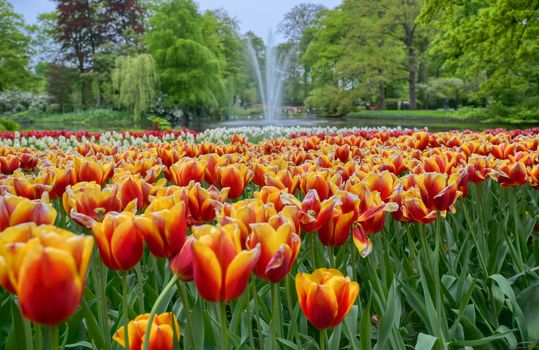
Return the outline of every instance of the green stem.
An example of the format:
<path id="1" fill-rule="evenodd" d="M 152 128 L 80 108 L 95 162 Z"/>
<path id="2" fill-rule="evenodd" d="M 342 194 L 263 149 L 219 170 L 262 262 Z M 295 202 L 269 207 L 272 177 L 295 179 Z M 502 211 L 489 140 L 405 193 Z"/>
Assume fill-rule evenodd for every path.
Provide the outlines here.
<path id="1" fill-rule="evenodd" d="M 313 270 L 316 269 L 317 266 L 316 261 L 316 252 L 315 239 L 315 235 L 314 233 L 310 233 L 310 247 L 312 263 Z"/>
<path id="2" fill-rule="evenodd" d="M 144 344 L 144 350 L 149 350 L 150 339 L 151 327 L 153 323 L 153 320 L 161 303 L 162 303 L 165 297 L 175 284 L 178 278 L 175 274 L 171 279 L 162 291 L 158 297 L 151 310 L 146 329 L 144 337 L 145 337 Z"/>
<path id="3" fill-rule="evenodd" d="M 123 311 L 124 327 L 124 335 L 125 347 L 126 349 L 130 349 L 129 343 L 128 326 L 129 322 L 128 307 L 128 294 L 127 275 L 127 271 L 123 271 L 121 272 L 122 280 L 122 299 L 123 297 L 122 304 L 123 308 L 122 313 Z"/>
<path id="4" fill-rule="evenodd" d="M 296 329 L 296 320 L 294 312 L 292 305 L 291 296 L 291 290 L 290 279 L 288 275 L 285 279 L 285 288 L 287 303 L 291 319 L 290 324 L 290 330 L 289 337 L 287 338 L 291 339 L 293 336 L 296 341 L 296 345 L 300 343 Z M 291 333 L 292 337 L 290 335 Z"/>
<path id="5" fill-rule="evenodd" d="M 255 349 L 255 345 L 254 341 L 252 325 L 252 319 L 250 303 L 250 288 L 246 288 L 247 298 L 247 314 L 248 334 L 249 344 L 251 349 Z"/>
<path id="6" fill-rule="evenodd" d="M 281 336 L 280 321 L 280 305 L 279 286 L 278 282 L 271 285 L 272 307 L 272 317 L 271 326 L 272 346 L 275 350 L 277 347 L 277 338 Z"/>
<path id="7" fill-rule="evenodd" d="M 323 329 L 321 330 L 320 331 L 320 335 L 319 346 L 320 350 L 325 350 L 326 348 L 325 337 L 326 339 L 326 331 L 327 330 Z"/>
<path id="8" fill-rule="evenodd" d="M 221 349 L 224 350 L 228 350 L 228 341 L 227 326 L 226 307 L 226 303 L 221 301 L 220 306 L 220 316 L 221 336 Z"/>
<path id="9" fill-rule="evenodd" d="M 145 308 L 144 301 L 144 292 L 143 277 L 141 269 L 140 262 L 139 263 L 135 265 L 135 271 L 137 279 L 138 295 L 140 307 L 139 312 L 140 314 L 144 313 Z"/>
<path id="10" fill-rule="evenodd" d="M 35 340 L 34 347 L 36 350 L 40 350 L 43 349 L 42 334 L 41 326 L 38 324 L 34 324 L 35 334 Z"/>
<path id="11" fill-rule="evenodd" d="M 111 341 L 109 325 L 108 320 L 106 292 L 106 277 L 103 270 L 105 269 L 101 262 L 99 253 L 96 246 L 92 255 L 92 266 L 91 266 L 93 282 L 95 286 L 96 290 L 97 304 L 97 309 L 100 325 L 102 327 L 105 341 L 108 348 L 112 347 L 111 346 Z"/>
<path id="12" fill-rule="evenodd" d="M 263 342 L 262 341 L 261 325 L 259 313 L 258 297 L 257 292 L 256 285 L 256 281 L 253 277 L 251 284 L 252 288 L 252 292 L 254 300 L 254 309 L 256 321 L 257 331 L 259 343 Z"/>
<path id="13" fill-rule="evenodd" d="M 333 246 L 329 246 L 328 249 L 329 258 L 330 262 L 330 267 L 332 268 L 336 268 L 335 257 L 334 247 Z"/>
<path id="14" fill-rule="evenodd" d="M 185 337 L 189 339 L 191 346 L 194 346 L 194 342 L 192 338 L 192 333 L 190 329 L 191 325 L 191 313 L 188 299 L 184 283 L 178 281 L 178 285 L 180 297 L 184 310 L 186 321 Z"/>
<path id="15" fill-rule="evenodd" d="M 58 349 L 59 339 L 59 330 L 58 325 L 54 325 L 54 326 L 49 327 L 50 337 L 50 345 L 49 349 L 54 350 Z"/>

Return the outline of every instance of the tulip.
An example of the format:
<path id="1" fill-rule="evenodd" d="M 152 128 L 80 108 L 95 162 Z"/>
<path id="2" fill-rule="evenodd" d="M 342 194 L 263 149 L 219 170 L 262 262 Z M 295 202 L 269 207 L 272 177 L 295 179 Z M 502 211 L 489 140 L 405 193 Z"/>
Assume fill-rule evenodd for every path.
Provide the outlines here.
<path id="1" fill-rule="evenodd" d="M 134 176 L 132 175 L 117 181 L 116 183 L 120 185 L 119 195 L 121 202 L 122 208 L 126 208 L 129 203 L 136 199 L 137 210 L 141 210 L 145 206 L 149 205 L 149 197 L 157 188 L 165 184 L 163 180 L 155 187 L 148 183 L 139 175 Z"/>
<path id="2" fill-rule="evenodd" d="M 232 224 L 222 226 L 216 226 L 205 225 L 193 228 L 193 234 L 197 239 L 193 243 L 192 251 L 193 257 L 193 270 L 195 285 L 202 298 L 208 301 L 229 301 L 241 296 L 249 280 L 249 276 L 260 256 L 260 246 L 250 250 L 241 250 L 240 233 L 238 227 Z"/>
<path id="3" fill-rule="evenodd" d="M 414 176 L 414 181 L 420 190 L 421 198 L 426 207 L 432 210 L 441 211 L 443 216 L 447 210 L 452 210 L 455 203 L 458 198 L 462 193 L 458 191 L 460 177 L 457 173 L 450 176 L 445 174 L 437 173 L 426 173 Z"/>
<path id="4" fill-rule="evenodd" d="M 172 257 L 180 251 L 185 242 L 187 229 L 187 210 L 184 201 L 173 202 L 169 201 L 165 198 L 157 198 L 145 211 L 144 216 L 150 220 L 139 223 L 145 227 L 142 231 L 146 242 L 151 253 L 155 256 L 161 258 L 165 257 L 168 258 Z"/>
<path id="5" fill-rule="evenodd" d="M 176 318 L 171 312 L 158 315 L 154 317 L 152 322 L 149 340 L 149 350 L 170 350 L 174 349 L 174 343 L 180 341 L 180 329 Z M 144 347 L 144 343 L 146 336 L 146 330 L 150 315 L 151 314 L 147 313 L 138 316 L 128 324 L 129 346 L 129 350 L 142 350 Z M 125 348 L 125 326 L 123 326 L 113 335 L 112 339 Z"/>
<path id="6" fill-rule="evenodd" d="M 321 330 L 337 326 L 346 316 L 357 298 L 360 288 L 357 282 L 351 281 L 349 277 L 344 277 L 342 273 L 335 269 L 329 269 L 323 268 L 316 270 L 313 274 L 299 273 L 296 277 L 296 288 L 299 302 L 302 310 L 307 319 L 312 325 Z"/>
<path id="7" fill-rule="evenodd" d="M 241 241 L 243 247 L 247 238 L 251 232 L 251 224 L 256 223 L 267 222 L 269 218 L 277 214 L 275 208 L 270 204 L 263 205 L 255 200 L 245 200 L 233 204 L 224 206 L 222 211 L 226 215 L 222 215 L 219 219 L 219 223 L 223 225 L 230 223 L 234 223 L 238 225 L 241 233 Z"/>
<path id="8" fill-rule="evenodd" d="M 156 228 L 149 218 L 141 216 L 135 216 L 135 213 L 125 212 L 120 213 L 114 212 L 106 214 L 102 222 L 95 222 L 91 228 L 97 244 L 101 258 L 105 265 L 111 269 L 125 271 L 130 269 L 138 263 L 142 256 L 144 248 L 144 232 L 148 230 L 153 230 Z"/>
<path id="9" fill-rule="evenodd" d="M 15 155 L 9 154 L 5 156 L 0 156 L 0 173 L 3 174 L 8 174 L 6 175 L 12 174 L 15 170 L 19 168 L 21 164 L 19 158 Z"/>
<path id="10" fill-rule="evenodd" d="M 94 182 L 81 182 L 72 186 L 68 186 L 63 196 L 63 205 L 66 212 L 77 222 L 82 225 L 89 227 L 87 222 L 82 221 L 81 218 L 85 216 L 97 220 L 101 219 L 99 212 L 105 213 L 111 211 L 120 211 L 122 206 L 121 200 L 118 196 L 118 187 L 116 186 L 106 188 L 102 190 L 100 185 Z M 83 214 L 84 216 L 78 216 L 77 213 Z"/>
<path id="11" fill-rule="evenodd" d="M 33 222 L 37 224 L 52 224 L 56 221 L 57 213 L 56 209 L 48 202 L 46 193 L 41 200 L 31 200 L 21 197 L 6 195 L 0 196 L 0 231 L 5 229 L 8 227 L 28 222 Z"/>
<path id="12" fill-rule="evenodd" d="M 43 193 L 52 191 L 52 186 L 36 182 L 37 179 L 33 179 L 29 177 L 13 177 L 12 180 L 13 184 L 13 188 L 16 195 L 30 199 L 38 199 L 42 197 Z"/>
<path id="13" fill-rule="evenodd" d="M 228 188 L 222 189 L 220 193 L 215 187 L 211 186 L 207 190 L 201 187 L 199 183 L 194 183 L 189 190 L 188 197 L 189 214 L 195 222 L 208 222 L 214 220 L 216 215 L 216 210 L 226 201 L 228 194 Z"/>
<path id="14" fill-rule="evenodd" d="M 4 244 L 3 249 L 4 264 L 7 268 L 11 285 L 18 297 L 22 313 L 28 319 L 39 324 L 55 325 L 66 320 L 76 311 L 83 295 L 86 275 L 94 241 L 92 237 L 76 235 L 68 231 L 48 225 L 36 226 L 32 224 L 12 227 L 4 231 L 3 235 L 11 235 L 28 238 L 26 242 Z"/>
<path id="15" fill-rule="evenodd" d="M 296 191 L 299 184 L 299 180 L 300 180 L 298 175 L 293 176 L 289 170 L 281 170 L 276 173 L 272 172 L 268 172 L 265 176 L 265 185 L 272 186 L 276 187 L 281 190 L 286 190 L 293 195 Z"/>
<path id="16" fill-rule="evenodd" d="M 318 172 L 308 173 L 302 176 L 300 180 L 300 185 L 301 191 L 304 196 L 311 190 L 315 190 L 317 193 L 321 201 L 322 201 L 330 197 L 331 192 L 330 187 L 328 181 L 329 176 L 326 170 L 325 172 Z"/>
<path id="17" fill-rule="evenodd" d="M 170 181 L 176 185 L 181 186 L 185 186 L 189 185 L 191 181 L 198 183 L 202 183 L 204 178 L 205 172 L 205 162 L 197 159 L 191 159 L 187 160 L 182 160 L 179 162 L 172 165 L 165 173 L 166 178 Z"/>
<path id="18" fill-rule="evenodd" d="M 257 276 L 272 283 L 276 283 L 282 280 L 290 271 L 298 255 L 301 244 L 301 240 L 299 236 L 293 232 L 293 226 L 289 223 L 285 223 L 275 228 L 268 223 L 251 224 L 252 232 L 247 241 L 247 248 L 254 249 L 260 244 L 260 257 L 256 265 L 254 270 Z"/>
<path id="19" fill-rule="evenodd" d="M 230 189 L 228 193 L 229 198 L 235 199 L 241 196 L 247 184 L 252 178 L 253 174 L 245 165 L 241 164 L 232 164 L 225 166 L 216 168 L 219 187 L 224 188 L 228 187 Z"/>
<path id="20" fill-rule="evenodd" d="M 492 174 L 492 177 L 496 178 L 503 188 L 504 187 L 520 186 L 525 184 L 528 179 L 528 172 L 524 163 L 518 161 L 512 164 L 505 164 L 497 169 L 495 173 Z"/>
<path id="21" fill-rule="evenodd" d="M 98 185 L 103 185 L 106 181 L 112 174 L 113 166 L 114 164 L 91 158 L 86 158 L 76 157 L 73 164 L 74 176 L 76 182 L 90 182 L 95 181 Z"/>
<path id="22" fill-rule="evenodd" d="M 179 253 L 170 259 L 169 263 L 169 267 L 173 273 L 177 275 L 179 279 L 185 282 L 191 281 L 194 279 L 193 274 L 193 260 L 192 245 L 195 240 L 193 236 L 189 236 L 186 240 Z"/>
<path id="23" fill-rule="evenodd" d="M 392 214 L 395 219 L 399 221 L 412 221 L 427 224 L 433 222 L 437 217 L 437 212 L 433 210 L 429 210 L 421 199 L 421 195 L 417 187 L 413 187 L 408 190 L 404 191 L 402 186 L 400 183 L 392 196 L 392 201 L 398 205 L 399 205 L 400 210 L 393 212 Z"/>

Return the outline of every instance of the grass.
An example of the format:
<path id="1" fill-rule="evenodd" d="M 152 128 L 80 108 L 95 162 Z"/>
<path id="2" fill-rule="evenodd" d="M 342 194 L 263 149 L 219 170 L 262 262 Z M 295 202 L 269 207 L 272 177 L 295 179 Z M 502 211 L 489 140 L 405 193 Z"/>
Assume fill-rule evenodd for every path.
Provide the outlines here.
<path id="1" fill-rule="evenodd" d="M 126 129 L 141 130 L 150 128 L 152 124 L 144 120 L 134 122 L 132 114 L 126 112 L 107 109 L 90 109 L 90 110 L 70 112 L 68 113 L 38 113 L 26 111 L 7 116 L 21 125 L 21 129 L 50 130 L 55 130 L 59 129 L 66 130 L 77 130 L 100 131 L 111 129 L 112 130 L 122 130 Z"/>
<path id="2" fill-rule="evenodd" d="M 352 112 L 347 115 L 351 117 L 376 118 L 386 118 L 390 119 L 395 118 L 412 118 L 429 119 L 433 118 L 438 119 L 448 119 L 463 120 L 458 117 L 456 111 L 430 110 L 367 110 L 363 111 L 357 112 Z"/>

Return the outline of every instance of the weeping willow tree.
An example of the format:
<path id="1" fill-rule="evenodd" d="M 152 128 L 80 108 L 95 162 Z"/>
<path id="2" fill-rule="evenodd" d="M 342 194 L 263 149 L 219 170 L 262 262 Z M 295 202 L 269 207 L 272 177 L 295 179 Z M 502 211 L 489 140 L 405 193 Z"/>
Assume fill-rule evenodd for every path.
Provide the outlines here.
<path id="1" fill-rule="evenodd" d="M 135 121 L 139 119 L 149 108 L 156 95 L 157 78 L 154 61 L 151 55 L 145 54 L 134 56 L 121 56 L 116 59 L 115 66 L 112 75 L 112 82 L 114 94 L 114 101 L 117 108 L 124 108 L 133 112 Z"/>

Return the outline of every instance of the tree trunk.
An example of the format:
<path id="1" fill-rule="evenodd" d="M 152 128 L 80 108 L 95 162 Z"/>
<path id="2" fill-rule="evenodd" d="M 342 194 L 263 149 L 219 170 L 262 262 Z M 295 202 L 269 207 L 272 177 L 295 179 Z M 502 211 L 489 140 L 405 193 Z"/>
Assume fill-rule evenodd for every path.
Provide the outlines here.
<path id="1" fill-rule="evenodd" d="M 407 24 L 405 24 L 406 40 L 407 54 L 408 62 L 407 66 L 408 70 L 409 100 L 409 110 L 417 110 L 416 95 L 416 55 L 414 47 L 414 35 L 415 27 Z"/>
<path id="2" fill-rule="evenodd" d="M 383 79 L 381 79 L 379 83 L 378 92 L 378 100 L 377 107 L 382 110 L 385 109 L 386 105 L 385 104 L 385 83 Z M 384 74 L 383 73 L 380 69 L 380 75 Z"/>

